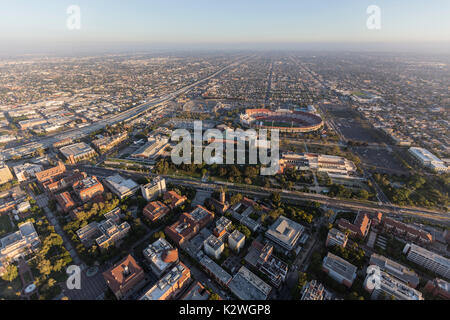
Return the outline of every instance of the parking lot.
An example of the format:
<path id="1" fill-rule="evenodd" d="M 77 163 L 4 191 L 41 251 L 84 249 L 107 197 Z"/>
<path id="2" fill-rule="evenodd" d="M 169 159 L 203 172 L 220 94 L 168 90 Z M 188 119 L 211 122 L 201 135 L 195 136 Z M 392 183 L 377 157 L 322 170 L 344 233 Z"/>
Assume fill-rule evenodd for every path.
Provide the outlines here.
<path id="1" fill-rule="evenodd" d="M 347 106 L 343 105 L 326 105 L 322 106 L 327 110 L 329 116 L 331 116 L 331 119 L 337 127 L 341 134 L 348 140 L 370 143 L 376 143 L 387 142 L 385 141 L 381 141 L 380 136 L 375 128 L 374 128 L 368 123 L 364 120 L 360 118 L 358 113 L 354 110 Z"/>
<path id="2" fill-rule="evenodd" d="M 390 152 L 386 149 L 377 148 L 357 147 L 353 147 L 352 150 L 354 150 L 365 166 L 373 166 L 377 172 L 383 173 L 394 174 L 408 174 L 408 170 L 404 168 L 400 161 L 395 158 L 394 154 Z"/>

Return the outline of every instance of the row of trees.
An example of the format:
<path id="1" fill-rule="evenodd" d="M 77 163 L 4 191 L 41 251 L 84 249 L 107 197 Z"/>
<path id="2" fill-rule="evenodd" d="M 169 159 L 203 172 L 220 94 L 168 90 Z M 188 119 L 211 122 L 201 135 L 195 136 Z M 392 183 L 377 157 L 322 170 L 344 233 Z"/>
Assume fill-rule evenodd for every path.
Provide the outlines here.
<path id="1" fill-rule="evenodd" d="M 445 209 L 449 204 L 449 196 L 450 174 L 448 174 L 436 177 L 432 176 L 424 177 L 426 176 L 413 175 L 408 177 L 402 176 L 389 176 L 386 174 L 374 174 L 373 178 L 380 186 L 391 201 L 397 204 L 404 205 L 428 207 L 440 207 Z"/>

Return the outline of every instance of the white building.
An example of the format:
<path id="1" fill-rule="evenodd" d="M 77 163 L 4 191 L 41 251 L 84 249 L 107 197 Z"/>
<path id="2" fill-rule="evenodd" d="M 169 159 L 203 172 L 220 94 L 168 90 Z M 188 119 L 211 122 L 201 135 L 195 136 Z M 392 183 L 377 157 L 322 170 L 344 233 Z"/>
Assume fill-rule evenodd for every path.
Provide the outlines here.
<path id="1" fill-rule="evenodd" d="M 293 167 L 299 170 L 305 171 L 306 170 L 315 170 L 326 173 L 331 176 L 340 177 L 347 177 L 356 172 L 357 168 L 353 162 L 343 157 L 319 154 L 307 153 L 300 154 L 288 153 L 284 153 L 279 162 L 281 167 Z"/>
<path id="2" fill-rule="evenodd" d="M 28 163 L 23 163 L 25 164 L 14 166 L 13 169 L 15 174 L 19 182 L 21 182 L 35 177 L 36 173 L 42 171 L 43 167 L 40 165 Z"/>
<path id="3" fill-rule="evenodd" d="M 174 263 L 178 262 L 178 253 L 176 249 L 166 240 L 164 238 L 160 238 L 143 250 L 143 254 L 144 256 L 150 264 L 152 271 L 159 277 L 169 269 Z"/>
<path id="4" fill-rule="evenodd" d="M 385 299 L 404 300 L 424 300 L 421 292 L 414 289 L 410 287 L 406 284 L 394 277 L 385 272 L 380 270 L 381 269 L 377 266 L 372 265 L 367 268 L 367 275 L 364 284 L 366 290 L 371 293 L 371 299 L 380 299 L 384 295 Z"/>
<path id="5" fill-rule="evenodd" d="M 141 191 L 143 196 L 146 200 L 147 201 L 151 201 L 166 192 L 166 183 L 165 179 L 158 176 L 158 177 L 154 178 L 151 182 L 145 185 L 141 185 Z"/>
<path id="6" fill-rule="evenodd" d="M 31 221 L 19 226 L 19 230 L 13 233 L 7 235 L 0 239 L 0 274 L 4 272 L 7 265 L 12 261 L 24 257 L 38 248 L 40 244 L 40 240 L 38 235 Z"/>
<path id="7" fill-rule="evenodd" d="M 221 254 L 223 251 L 225 247 L 223 242 L 213 235 L 210 235 L 204 242 L 204 249 L 206 253 L 210 256 L 216 258 L 214 259 L 219 259 Z"/>
<path id="8" fill-rule="evenodd" d="M 420 280 L 417 274 L 413 270 L 383 256 L 373 253 L 370 258 L 369 264 L 379 266 L 380 270 L 389 274 L 403 282 L 409 285 L 410 287 L 415 288 L 419 285 Z"/>
<path id="9" fill-rule="evenodd" d="M 410 243 L 405 246 L 403 253 L 407 255 L 407 259 L 431 271 L 448 279 L 450 279 L 450 259 L 444 257 L 436 253 L 427 250 L 414 244 Z"/>
<path id="10" fill-rule="evenodd" d="M 276 244 L 287 250 L 293 250 L 296 246 L 298 241 L 303 233 L 305 228 L 301 225 L 283 216 L 280 216 L 265 234 L 268 239 L 272 241 Z"/>
<path id="11" fill-rule="evenodd" d="M 81 143 L 76 143 L 71 145 L 65 146 L 59 149 L 59 150 L 64 156 L 67 159 L 72 163 L 74 163 L 78 161 L 90 158 L 96 155 L 96 154 L 95 150 L 85 143 L 83 142 L 79 142 Z"/>
<path id="12" fill-rule="evenodd" d="M 158 157 L 162 155 L 162 154 L 169 145 L 169 138 L 153 137 L 149 138 L 147 143 L 136 151 L 136 152 L 131 155 L 131 157 L 136 158 L 140 158 L 152 160 L 156 160 Z"/>
<path id="13" fill-rule="evenodd" d="M 181 292 L 184 286 L 190 279 L 190 270 L 182 263 L 180 262 L 175 266 L 162 278 L 142 296 L 139 300 L 168 300 L 175 297 L 179 293 Z"/>
<path id="14" fill-rule="evenodd" d="M 238 253 L 245 244 L 245 235 L 238 231 L 239 230 L 235 230 L 229 235 L 228 239 L 228 243 L 230 248 Z"/>
<path id="15" fill-rule="evenodd" d="M 111 176 L 104 179 L 104 182 L 107 187 L 115 194 L 121 199 L 134 194 L 138 190 L 139 186 L 139 185 L 134 182 L 134 181 L 130 179 L 126 179 L 121 176 L 117 174 L 112 176 Z"/>
<path id="16" fill-rule="evenodd" d="M 327 253 L 329 254 L 323 259 L 322 269 L 332 278 L 338 282 L 350 288 L 352 285 L 356 277 L 357 267 L 351 264 L 345 260 L 331 253 Z"/>
<path id="17" fill-rule="evenodd" d="M 431 169 L 438 172 L 448 172 L 449 168 L 444 162 L 429 151 L 425 149 L 416 147 L 413 147 L 409 149 L 409 151 L 422 165 Z"/>
<path id="18" fill-rule="evenodd" d="M 345 248 L 346 245 L 348 240 L 348 235 L 347 235 L 343 232 L 339 231 L 338 229 L 332 228 L 327 235 L 326 244 L 327 247 L 332 246 L 336 246 L 334 245 L 340 246 Z"/>

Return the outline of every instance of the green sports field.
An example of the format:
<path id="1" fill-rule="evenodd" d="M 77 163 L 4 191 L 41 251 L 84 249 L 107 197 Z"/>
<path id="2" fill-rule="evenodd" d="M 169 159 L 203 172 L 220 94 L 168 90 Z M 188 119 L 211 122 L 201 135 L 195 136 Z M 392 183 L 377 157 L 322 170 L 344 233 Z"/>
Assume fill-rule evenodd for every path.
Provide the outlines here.
<path id="1" fill-rule="evenodd" d="M 264 126 L 285 127 L 292 127 L 292 123 L 290 122 L 270 121 L 263 121 L 262 124 Z M 296 125 L 294 122 L 293 126 L 296 127 Z"/>

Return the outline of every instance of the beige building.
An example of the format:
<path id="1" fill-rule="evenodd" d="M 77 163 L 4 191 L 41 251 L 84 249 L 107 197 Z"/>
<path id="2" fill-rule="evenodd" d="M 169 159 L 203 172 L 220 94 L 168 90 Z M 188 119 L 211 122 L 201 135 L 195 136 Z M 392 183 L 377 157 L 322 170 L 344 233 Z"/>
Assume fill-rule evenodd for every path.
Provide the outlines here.
<path id="1" fill-rule="evenodd" d="M 9 234 L 4 237 L 0 239 L 0 274 L 3 273 L 6 267 L 10 261 L 15 260 L 21 257 L 24 257 L 35 250 L 40 245 L 40 241 L 37 233 L 32 223 L 30 221 L 19 226 L 19 230 L 13 233 Z"/>

